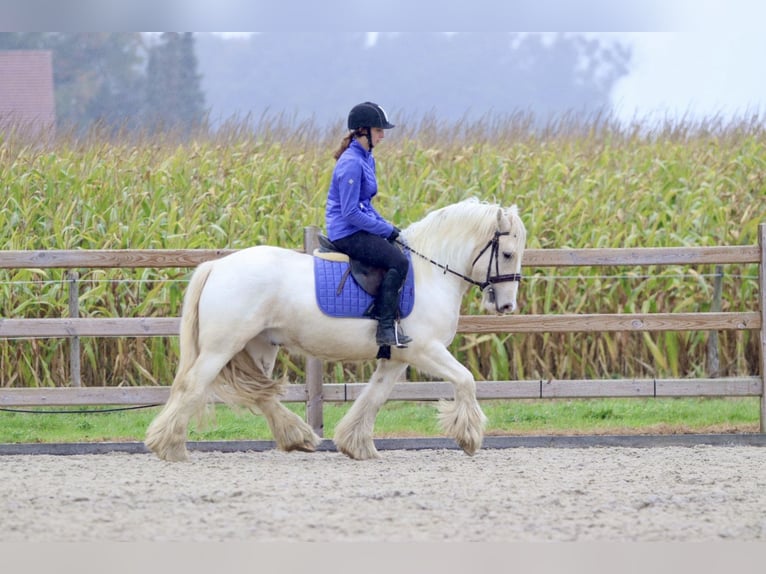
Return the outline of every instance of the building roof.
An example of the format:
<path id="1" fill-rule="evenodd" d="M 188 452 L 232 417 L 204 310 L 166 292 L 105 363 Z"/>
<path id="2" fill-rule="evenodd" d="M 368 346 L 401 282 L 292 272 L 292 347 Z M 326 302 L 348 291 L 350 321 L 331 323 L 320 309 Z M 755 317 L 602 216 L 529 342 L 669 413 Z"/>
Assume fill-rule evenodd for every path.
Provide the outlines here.
<path id="1" fill-rule="evenodd" d="M 52 52 L 41 50 L 0 50 L 0 131 L 12 129 L 31 135 L 52 135 L 56 122 L 53 80 Z"/>

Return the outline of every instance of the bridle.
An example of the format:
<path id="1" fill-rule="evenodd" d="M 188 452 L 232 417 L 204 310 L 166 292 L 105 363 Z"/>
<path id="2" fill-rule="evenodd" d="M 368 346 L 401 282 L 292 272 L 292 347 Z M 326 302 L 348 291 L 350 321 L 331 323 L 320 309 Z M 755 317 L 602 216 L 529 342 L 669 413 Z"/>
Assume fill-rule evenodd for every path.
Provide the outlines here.
<path id="1" fill-rule="evenodd" d="M 520 282 L 522 277 L 521 273 L 505 274 L 499 274 L 499 260 L 500 252 L 499 243 L 500 237 L 510 235 L 509 231 L 503 232 L 496 230 L 493 236 L 481 250 L 472 263 L 471 270 L 485 252 L 490 248 L 490 256 L 487 269 L 486 277 L 484 281 L 477 281 L 470 277 L 449 268 L 412 249 L 409 245 L 398 239 L 395 241 L 400 245 L 414 254 L 426 260 L 437 267 L 443 270 L 445 274 L 450 273 L 457 276 L 471 284 L 477 286 L 483 291 L 489 287 L 488 296 L 491 303 L 495 303 L 495 297 L 494 284 L 513 281 Z M 495 269 L 495 275 L 492 275 L 493 261 Z"/>
<path id="2" fill-rule="evenodd" d="M 493 285 L 496 283 L 511 282 L 521 282 L 521 273 L 505 274 L 499 274 L 499 237 L 511 234 L 507 231 L 503 232 L 496 230 L 493 237 L 479 253 L 472 263 L 472 268 L 474 267 L 481 256 L 485 253 L 487 249 L 491 249 L 488 264 L 486 278 L 484 282 L 477 282 L 468 278 L 470 282 L 478 286 L 483 291 L 489 287 L 488 295 L 491 303 L 495 303 L 495 293 Z M 495 275 L 491 274 L 493 261 L 495 266 Z"/>

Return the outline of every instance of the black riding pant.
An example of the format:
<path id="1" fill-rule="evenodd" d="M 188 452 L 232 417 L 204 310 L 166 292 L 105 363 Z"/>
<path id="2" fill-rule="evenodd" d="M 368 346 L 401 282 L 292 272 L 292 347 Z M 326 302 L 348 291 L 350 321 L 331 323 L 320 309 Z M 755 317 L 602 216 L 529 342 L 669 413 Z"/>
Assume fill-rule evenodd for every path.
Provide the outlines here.
<path id="1" fill-rule="evenodd" d="M 393 243 L 382 237 L 363 231 L 359 231 L 349 236 L 333 241 L 334 245 L 340 250 L 351 257 L 368 265 L 379 267 L 388 270 L 395 268 L 403 283 L 408 271 L 408 260 L 402 251 Z"/>
<path id="2" fill-rule="evenodd" d="M 407 275 L 409 264 L 408 259 L 396 245 L 384 238 L 363 231 L 359 231 L 349 236 L 333 241 L 337 248 L 351 257 L 365 264 L 387 269 L 376 300 L 376 305 L 380 323 L 387 326 L 392 325 L 397 313 L 399 294 Z"/>

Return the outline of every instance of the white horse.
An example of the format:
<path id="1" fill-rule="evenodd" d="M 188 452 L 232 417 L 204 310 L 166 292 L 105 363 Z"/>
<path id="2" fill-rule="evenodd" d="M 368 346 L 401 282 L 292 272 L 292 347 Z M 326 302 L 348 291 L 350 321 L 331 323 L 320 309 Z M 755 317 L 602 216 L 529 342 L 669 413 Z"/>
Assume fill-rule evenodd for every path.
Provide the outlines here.
<path id="1" fill-rule="evenodd" d="M 186 292 L 182 312 L 180 336 L 180 363 L 167 403 L 148 428 L 145 443 L 159 458 L 175 461 L 188 459 L 186 444 L 189 420 L 203 410 L 214 396 L 229 403 L 241 405 L 265 416 L 279 450 L 314 451 L 321 440 L 306 422 L 279 402 L 283 382 L 271 378 L 279 346 L 326 360 L 370 360 L 376 358 L 376 320 L 328 317 L 319 310 L 315 295 L 312 255 L 273 246 L 256 246 L 201 264 L 195 271 Z M 482 287 L 484 309 L 500 314 L 514 312 L 527 233 L 515 205 L 506 208 L 470 199 L 434 211 L 401 232 L 402 240 L 413 253 L 412 261 L 415 283 L 415 304 L 410 315 L 401 322 L 404 330 L 413 340 L 407 348 L 390 347 L 390 359 L 378 359 L 376 368 L 364 391 L 336 427 L 333 440 L 338 450 L 357 460 L 379 457 L 373 441 L 374 422 L 379 411 L 388 398 L 395 382 L 402 377 L 408 365 L 454 384 L 454 400 L 439 403 L 439 417 L 443 430 L 470 456 L 481 447 L 486 419 L 477 401 L 474 376 L 450 354 L 447 347 L 456 333 L 462 298 L 472 284 Z"/>

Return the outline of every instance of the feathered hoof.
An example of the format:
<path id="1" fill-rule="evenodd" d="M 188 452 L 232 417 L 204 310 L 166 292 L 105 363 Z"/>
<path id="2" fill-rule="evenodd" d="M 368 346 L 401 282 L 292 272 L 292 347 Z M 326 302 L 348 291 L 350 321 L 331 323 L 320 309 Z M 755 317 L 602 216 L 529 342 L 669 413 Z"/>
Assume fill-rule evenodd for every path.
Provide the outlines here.
<path id="1" fill-rule="evenodd" d="M 313 438 L 308 438 L 301 443 L 297 443 L 286 445 L 283 449 L 284 451 L 289 452 L 297 451 L 302 452 L 315 452 L 321 440 L 316 434 Z"/>
<path id="2" fill-rule="evenodd" d="M 143 444 L 160 459 L 170 462 L 185 462 L 189 460 L 189 454 L 184 442 L 176 445 L 171 446 L 161 447 L 148 440 Z"/>
<path id="3" fill-rule="evenodd" d="M 483 441 L 481 438 L 478 442 L 474 440 L 467 441 L 463 440 L 459 440 L 455 439 L 458 445 L 467 455 L 472 456 L 476 454 L 481 447 Z"/>
<path id="4" fill-rule="evenodd" d="M 356 460 L 363 460 L 376 459 L 380 457 L 370 433 L 359 430 L 359 425 L 353 424 L 353 421 L 349 420 L 348 416 L 341 420 L 336 427 L 334 434 L 333 441 L 339 451 L 349 457 Z"/>
<path id="5" fill-rule="evenodd" d="M 350 458 L 356 460 L 372 460 L 381 458 L 380 454 L 375 447 L 371 440 L 370 444 L 363 447 L 357 446 L 357 448 L 352 449 L 345 446 L 341 446 L 337 442 L 335 443 L 338 450 Z"/>
<path id="6" fill-rule="evenodd" d="M 292 426 L 282 426 L 275 433 L 275 438 L 278 449 L 287 452 L 297 451 L 306 452 L 315 452 L 318 446 L 321 442 L 321 438 L 314 432 L 312 428 L 298 418 L 296 417 L 290 419 Z"/>
<path id="7" fill-rule="evenodd" d="M 457 403 L 453 401 L 441 401 L 439 405 L 439 419 L 443 429 L 447 435 L 453 437 L 459 447 L 469 456 L 473 456 L 481 447 L 483 443 L 484 430 L 487 420 L 478 403 L 469 404 Z"/>

